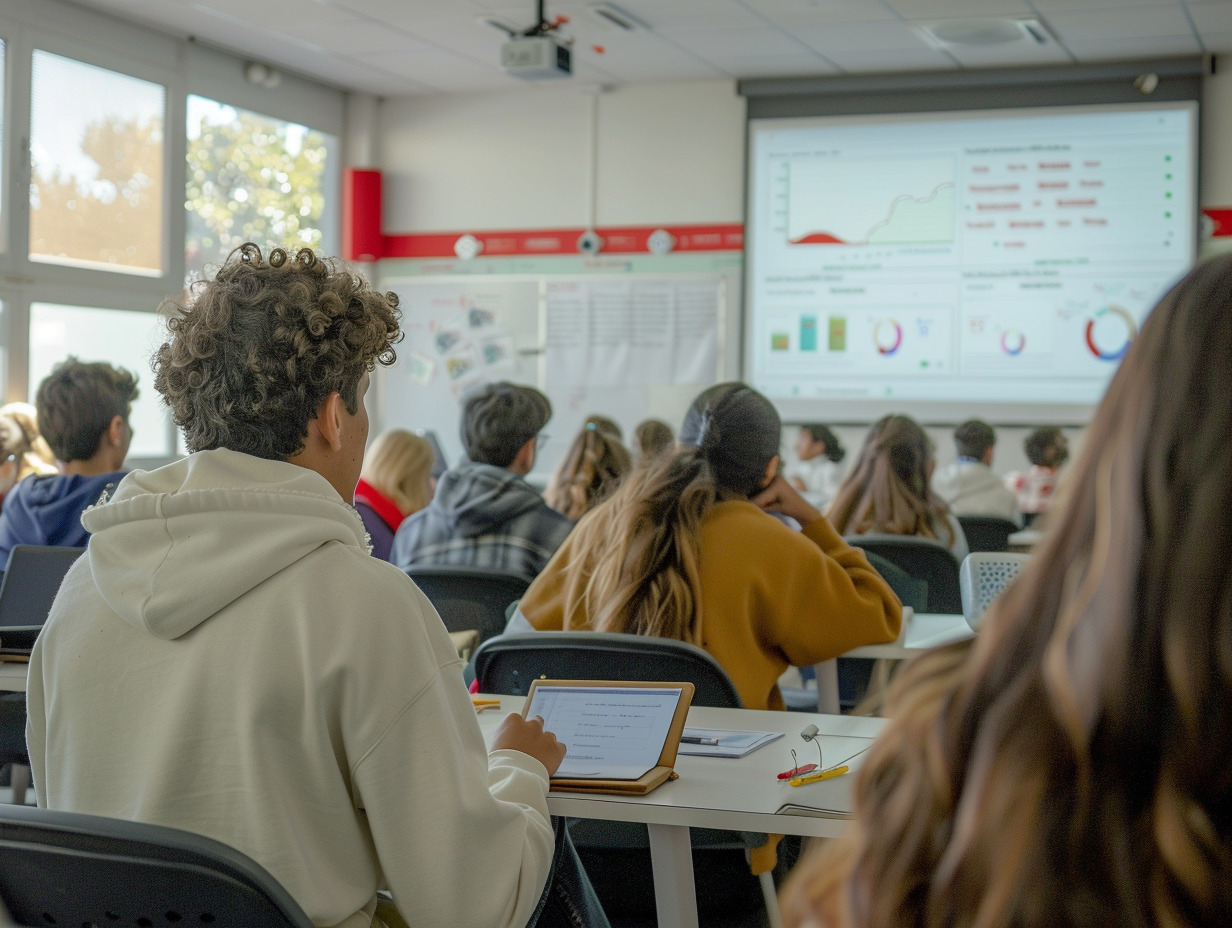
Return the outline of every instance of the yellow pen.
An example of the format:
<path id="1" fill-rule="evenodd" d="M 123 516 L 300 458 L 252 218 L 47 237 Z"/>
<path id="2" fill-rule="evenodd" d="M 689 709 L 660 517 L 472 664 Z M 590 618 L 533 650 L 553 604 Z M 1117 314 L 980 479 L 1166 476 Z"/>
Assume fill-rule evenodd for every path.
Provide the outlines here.
<path id="1" fill-rule="evenodd" d="M 849 771 L 849 767 L 845 765 L 816 773 L 812 773 L 805 776 L 796 777 L 789 780 L 789 785 L 793 787 L 797 787 L 824 780 L 840 776 Z"/>

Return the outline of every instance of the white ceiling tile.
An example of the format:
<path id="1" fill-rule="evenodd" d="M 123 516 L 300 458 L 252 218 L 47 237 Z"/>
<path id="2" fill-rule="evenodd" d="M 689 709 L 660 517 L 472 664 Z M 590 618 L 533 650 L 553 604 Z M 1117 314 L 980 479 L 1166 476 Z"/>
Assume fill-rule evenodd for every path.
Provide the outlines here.
<path id="1" fill-rule="evenodd" d="M 1049 15 L 1046 20 L 1050 28 L 1063 42 L 1095 40 L 1110 38 L 1152 38 L 1166 36 L 1192 35 L 1192 28 L 1180 6 L 1157 6 L 1118 10 L 1114 15 L 1107 11 L 1061 12 Z"/>
<path id="2" fill-rule="evenodd" d="M 906 19 L 962 18 L 974 18 L 1029 15 L 1033 12 L 1030 6 L 1023 0 L 886 0 L 884 1 Z"/>
<path id="3" fill-rule="evenodd" d="M 351 20 L 343 23 L 296 25 L 286 27 L 285 31 L 287 35 L 325 47 L 335 54 L 342 55 L 396 51 L 412 54 L 418 49 L 425 47 L 424 43 L 400 30 L 385 26 L 380 26 L 365 20 Z"/>
<path id="4" fill-rule="evenodd" d="M 1067 43 L 1067 47 L 1082 62 L 1182 55 L 1196 55 L 1202 51 L 1197 38 L 1181 36 L 1147 38 L 1139 37 L 1080 40 Z"/>
<path id="5" fill-rule="evenodd" d="M 1195 26 L 1203 37 L 1208 33 L 1223 33 L 1232 32 L 1232 3 L 1223 2 L 1221 3 L 1188 3 L 1188 10 Z"/>
<path id="6" fill-rule="evenodd" d="M 1059 11 L 1118 11 L 1123 9 L 1147 6 L 1158 6 L 1161 0 L 1032 0 L 1032 5 L 1038 12 L 1045 13 Z"/>
<path id="7" fill-rule="evenodd" d="M 771 22 L 779 25 L 816 24 L 835 22 L 860 22 L 899 18 L 890 7 L 868 0 L 741 0 L 745 6 Z"/>
<path id="8" fill-rule="evenodd" d="M 1227 54 L 1226 53 L 1232 52 L 1232 30 L 1227 31 L 1203 33 L 1202 40 L 1205 47 L 1208 52 Z M 1222 67 L 1223 62 L 1221 58 L 1220 63 Z"/>
<path id="9" fill-rule="evenodd" d="M 998 67 L 1037 66 L 1072 63 L 1073 59 L 1061 46 L 1055 44 L 1039 45 L 1032 42 L 1023 42 L 1010 45 L 994 46 L 960 46 L 950 47 L 946 50 L 965 67 Z"/>
<path id="10" fill-rule="evenodd" d="M 300 0 L 260 0 L 258 17 L 254 17 L 254 0 L 192 0 L 188 5 L 208 13 L 213 12 L 228 17 L 237 18 L 244 22 L 277 30 L 291 24 L 343 22 L 352 18 L 350 13 L 325 4 Z"/>
<path id="11" fill-rule="evenodd" d="M 903 49 L 884 51 L 840 49 L 826 55 L 846 71 L 852 73 L 876 73 L 921 70 L 939 70 L 954 69 L 954 60 L 934 48 L 923 47 L 917 50 Z"/>
<path id="12" fill-rule="evenodd" d="M 764 22 L 746 6 L 733 0 L 614 0 L 615 4 L 633 15 L 656 31 L 668 34 L 677 29 L 697 29 L 700 25 L 715 28 L 740 27 L 756 28 L 764 26 Z"/>
<path id="13" fill-rule="evenodd" d="M 735 57 L 726 59 L 712 59 L 716 65 L 720 66 L 737 78 L 743 79 L 794 76 L 805 77 L 833 75 L 839 73 L 838 69 L 827 63 L 819 56 L 802 54 L 785 54 L 770 56 Z"/>
<path id="14" fill-rule="evenodd" d="M 799 26 L 792 30 L 793 35 L 824 54 L 835 51 L 847 53 L 867 50 L 880 52 L 900 50 L 913 51 L 930 47 L 909 25 L 898 21 L 862 23 L 838 23 L 819 26 Z"/>
<path id="15" fill-rule="evenodd" d="M 677 33 L 671 36 L 673 42 L 705 58 L 716 56 L 768 56 L 778 54 L 799 54 L 802 50 L 800 45 L 783 32 L 769 28 L 741 30 L 711 30 Z"/>

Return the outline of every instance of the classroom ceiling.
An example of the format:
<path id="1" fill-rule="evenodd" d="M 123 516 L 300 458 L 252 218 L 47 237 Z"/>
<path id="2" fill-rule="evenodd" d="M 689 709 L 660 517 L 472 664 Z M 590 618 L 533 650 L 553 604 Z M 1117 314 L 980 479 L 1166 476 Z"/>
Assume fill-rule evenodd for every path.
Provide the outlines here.
<path id="1" fill-rule="evenodd" d="M 574 84 L 607 86 L 674 80 L 806 76 L 1060 64 L 1232 52 L 1232 2 L 1196 0 L 620 0 L 606 5 L 595 0 L 547 0 L 547 18 L 568 17 L 559 33 L 573 39 Z M 267 64 L 304 74 L 340 87 L 385 96 L 510 90 L 529 84 L 501 72 L 498 51 L 507 36 L 482 20 L 490 16 L 521 29 L 535 21 L 535 0 L 76 0 L 82 4 L 179 35 L 192 36 Z M 1037 20 L 1036 35 L 998 44 L 947 44 L 930 41 L 919 29 L 951 20 Z M 599 6 L 614 7 L 642 27 L 629 32 L 609 23 L 594 10 Z"/>

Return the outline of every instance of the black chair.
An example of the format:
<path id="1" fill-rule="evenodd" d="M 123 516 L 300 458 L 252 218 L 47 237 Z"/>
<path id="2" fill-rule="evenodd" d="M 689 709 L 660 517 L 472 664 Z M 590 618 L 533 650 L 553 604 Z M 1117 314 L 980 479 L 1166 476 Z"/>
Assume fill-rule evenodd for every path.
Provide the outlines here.
<path id="1" fill-rule="evenodd" d="M 540 632 L 534 633 L 502 635 L 481 644 L 475 653 L 473 662 L 480 692 L 508 695 L 525 695 L 535 679 L 676 682 L 692 682 L 695 687 L 692 705 L 738 708 L 742 705 L 734 684 L 711 655 L 697 646 L 675 640 L 614 633 L 575 632 Z"/>
<path id="2" fill-rule="evenodd" d="M 481 642 L 503 633 L 506 623 L 506 610 L 513 601 L 520 599 L 530 584 L 520 575 L 508 572 L 469 567 L 441 566 L 410 566 L 405 571 L 433 604 L 449 632 L 478 630 Z"/>
<path id="3" fill-rule="evenodd" d="M 85 547 L 67 547 L 18 545 L 11 550 L 7 569 L 0 584 L 0 642 L 5 647 L 30 648 L 45 622 L 64 576 L 75 560 L 85 551 Z M 28 758 L 25 748 L 25 693 L 0 695 L 0 766 L 12 763 L 11 782 L 14 803 L 23 803 L 29 779 Z"/>
<path id="4" fill-rule="evenodd" d="M 701 648 L 675 640 L 615 633 L 571 632 L 545 632 L 503 635 L 483 642 L 474 654 L 473 665 L 480 692 L 524 696 L 535 679 L 692 682 L 696 688 L 691 705 L 730 708 L 743 708 L 735 686 L 717 661 Z M 570 833 L 606 912 L 617 914 L 654 912 L 647 831 L 643 824 L 570 819 Z M 749 872 L 744 851 L 762 844 L 766 836 L 694 828 L 690 830 L 698 879 L 698 908 L 713 911 L 746 905 L 757 880 Z M 772 881 L 767 873 L 759 883 L 766 905 L 777 908 Z"/>
<path id="5" fill-rule="evenodd" d="M 1008 537 L 1019 530 L 1019 526 L 1009 519 L 993 516 L 957 516 L 958 521 L 964 532 L 970 552 L 1008 552 Z"/>
<path id="6" fill-rule="evenodd" d="M 927 583 L 926 613 L 963 614 L 959 578 L 959 562 L 947 546 L 931 539 L 909 536 L 869 534 L 846 537 L 847 543 L 892 563 L 914 578 Z"/>
<path id="7" fill-rule="evenodd" d="M 163 925 L 172 923 L 234 925 L 250 928 L 313 928 L 313 923 L 280 884 L 253 860 L 220 842 L 177 829 L 117 819 L 27 807 L 0 805 L 0 901 L 11 919 L 21 925 Z"/>

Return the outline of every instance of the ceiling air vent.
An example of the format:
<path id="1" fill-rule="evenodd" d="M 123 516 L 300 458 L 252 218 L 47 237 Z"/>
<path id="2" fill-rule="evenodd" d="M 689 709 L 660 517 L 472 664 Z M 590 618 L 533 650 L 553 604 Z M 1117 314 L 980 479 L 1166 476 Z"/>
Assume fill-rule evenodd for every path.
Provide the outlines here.
<path id="1" fill-rule="evenodd" d="M 613 4 L 607 3 L 591 5 L 588 9 L 592 15 L 604 24 L 626 32 L 636 32 L 649 31 L 649 26 L 632 14 Z"/>
<path id="2" fill-rule="evenodd" d="M 1041 21 L 1036 18 L 966 18 L 915 24 L 914 28 L 931 46 L 944 49 L 958 47 L 984 47 L 1015 44 L 1042 46 L 1055 44 L 1055 40 Z"/>

